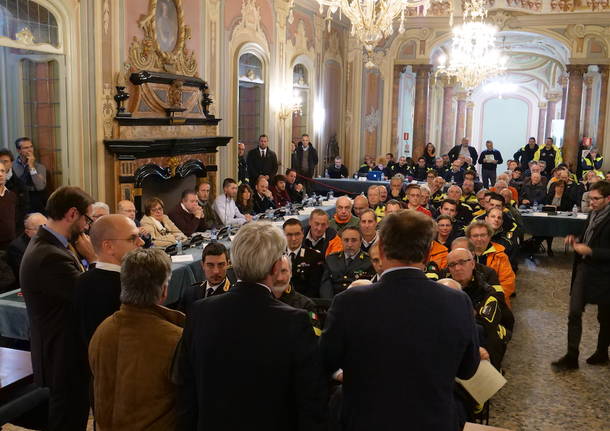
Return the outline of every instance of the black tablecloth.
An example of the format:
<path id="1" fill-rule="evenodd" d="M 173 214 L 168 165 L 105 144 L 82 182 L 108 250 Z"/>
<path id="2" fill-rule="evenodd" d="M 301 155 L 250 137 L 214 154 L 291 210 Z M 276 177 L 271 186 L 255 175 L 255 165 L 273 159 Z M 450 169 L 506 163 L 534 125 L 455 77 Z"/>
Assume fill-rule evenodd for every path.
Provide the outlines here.
<path id="1" fill-rule="evenodd" d="M 524 229 L 526 233 L 536 236 L 559 237 L 564 237 L 568 235 L 579 235 L 585 227 L 586 219 L 563 215 L 554 215 L 542 216 L 523 213 L 522 216 L 524 223 Z"/>
<path id="2" fill-rule="evenodd" d="M 369 186 L 374 185 L 378 185 L 389 186 L 389 181 L 360 181 L 353 179 L 343 179 L 321 178 L 315 178 L 312 188 L 313 192 L 320 194 L 326 194 L 332 190 L 336 196 L 342 195 L 347 193 L 348 191 L 351 196 L 363 193 L 366 194 Z"/>

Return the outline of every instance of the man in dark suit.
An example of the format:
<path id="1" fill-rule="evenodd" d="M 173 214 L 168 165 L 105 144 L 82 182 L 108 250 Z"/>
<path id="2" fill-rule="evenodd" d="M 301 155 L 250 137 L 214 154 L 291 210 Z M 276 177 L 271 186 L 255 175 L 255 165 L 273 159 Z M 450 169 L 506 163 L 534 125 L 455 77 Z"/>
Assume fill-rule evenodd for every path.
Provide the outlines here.
<path id="1" fill-rule="evenodd" d="M 287 169 L 285 173 L 286 181 L 286 188 L 288 191 L 289 196 L 292 203 L 298 203 L 302 202 L 305 194 L 303 184 L 296 182 L 297 176 L 296 170 L 292 169 Z"/>
<path id="2" fill-rule="evenodd" d="M 453 290 L 426 278 L 423 269 L 435 233 L 434 222 L 430 217 L 416 211 L 402 210 L 385 216 L 379 235 L 380 255 L 384 271 L 379 282 L 371 285 L 354 287 L 336 296 L 328 313 L 321 341 L 321 348 L 326 370 L 330 374 L 342 368 L 344 376 L 341 422 L 344 430 L 388 430 L 401 429 L 451 431 L 461 430 L 453 396 L 455 378 L 469 379 L 476 372 L 480 359 L 478 342 L 471 302 L 465 293 Z M 379 310 L 383 310 L 383 319 L 379 318 Z"/>
<path id="3" fill-rule="evenodd" d="M 269 191 L 268 181 L 264 176 L 260 176 L 255 183 L 255 188 L 252 199 L 253 199 L 253 209 L 256 214 L 263 213 L 270 209 L 274 209 L 275 205 L 272 199 L 272 194 L 270 190 Z"/>
<path id="4" fill-rule="evenodd" d="M 307 178 L 313 178 L 314 172 L 318 162 L 318 155 L 316 149 L 310 144 L 310 138 L 308 134 L 303 134 L 301 141 L 297 147 L 296 154 L 296 164 L 295 168 L 300 175 Z M 311 182 L 307 180 L 305 184 L 309 193 L 311 189 Z"/>
<path id="5" fill-rule="evenodd" d="M 292 218 L 284 222 L 283 229 L 287 239 L 287 247 L 286 254 L 290 258 L 292 275 L 290 283 L 299 293 L 312 298 L 320 298 L 320 286 L 323 268 L 324 258 L 320 251 L 307 247 L 303 246 L 304 233 L 302 225 L 299 220 Z"/>
<path id="6" fill-rule="evenodd" d="M 266 176 L 268 180 L 273 178 L 277 174 L 278 166 L 278 161 L 275 152 L 268 148 L 268 136 L 263 134 L 259 138 L 259 145 L 255 148 L 249 151 L 247 157 L 247 169 L 251 185 L 256 184 L 257 178 L 261 175 Z"/>
<path id="7" fill-rule="evenodd" d="M 216 242 L 212 242 L 205 247 L 202 253 L 201 264 L 205 277 L 204 281 L 200 283 L 196 283 L 184 289 L 181 295 L 180 301 L 177 308 L 185 313 L 189 311 L 194 302 L 200 299 L 206 298 L 223 294 L 227 292 L 235 282 L 235 278 L 228 275 L 229 263 L 228 251 L 223 244 Z"/>
<path id="8" fill-rule="evenodd" d="M 17 282 L 19 279 L 19 268 L 20 268 L 23 256 L 32 237 L 37 233 L 40 226 L 47 223 L 47 218 L 40 213 L 32 213 L 25 218 L 24 225 L 25 231 L 9 244 L 7 251 L 7 261 L 9 265 L 13 270 L 13 272 L 17 278 Z"/>
<path id="9" fill-rule="evenodd" d="M 375 274 L 369 255 L 365 252 L 361 251 L 362 236 L 358 228 L 350 226 L 343 229 L 340 233 L 343 251 L 329 254 L 326 259 L 320 292 L 321 298 L 331 298 L 348 288 L 351 283 L 357 280 L 362 279 L 370 280 Z"/>
<path id="10" fill-rule="evenodd" d="M 178 430 L 217 430 L 234 431 L 248 429 L 275 431 L 307 430 L 314 431 L 325 429 L 326 389 L 315 335 L 308 314 L 282 303 L 273 297 L 271 288 L 277 284 L 287 243 L 281 230 L 266 222 L 254 222 L 242 226 L 232 243 L 231 258 L 234 269 L 240 281 L 225 294 L 198 301 L 193 305 L 187 319 L 178 358 L 178 370 L 176 378 L 178 386 L 177 410 Z M 234 409 L 239 405 L 239 415 Z"/>
<path id="11" fill-rule="evenodd" d="M 17 234 L 21 234 L 23 231 L 23 221 L 28 213 L 29 211 L 29 192 L 25 184 L 13 172 L 12 167 L 14 160 L 12 152 L 7 149 L 0 149 L 0 164 L 4 164 L 6 171 L 6 180 L 5 187 L 9 190 L 16 194 L 17 200 L 17 204 L 15 210 L 15 218 Z"/>
<path id="12" fill-rule="evenodd" d="M 238 143 L 238 180 L 240 183 L 245 183 L 249 181 L 248 172 L 248 168 L 246 159 L 245 148 L 245 143 Z"/>
<path id="13" fill-rule="evenodd" d="M 74 250 L 90 262 L 95 262 L 97 258 L 90 241 L 83 233 L 91 223 L 93 198 L 77 187 L 61 187 L 52 194 L 47 202 L 46 211 L 49 220 L 32 239 L 23 258 L 20 273 L 21 284 L 31 326 L 31 342 L 32 364 L 35 383 L 50 390 L 48 430 L 66 431 L 71 430 L 85 430 L 89 409 L 89 372 L 87 358 L 82 347 L 77 317 L 74 312 L 76 279 L 85 271 Z"/>
<path id="14" fill-rule="evenodd" d="M 81 274 L 76 281 L 76 288 L 75 307 L 80 320 L 80 327 L 85 349 L 87 347 L 95 331 L 102 321 L 120 309 L 120 297 L 121 289 L 120 274 L 122 257 L 128 252 L 144 245 L 144 241 L 140 238 L 138 229 L 133 221 L 124 215 L 111 214 L 102 217 L 94 222 L 90 230 L 91 241 L 98 258 L 94 269 Z"/>
<path id="15" fill-rule="evenodd" d="M 599 331 L 596 352 L 585 361 L 591 365 L 605 365 L 609 363 L 608 349 L 610 345 L 610 281 L 610 181 L 601 181 L 592 185 L 589 193 L 590 203 L 592 210 L 587 221 L 586 228 L 578 239 L 573 234 L 566 237 L 565 242 L 573 247 L 575 254 L 570 295 L 568 323 L 568 348 L 567 354 L 557 361 L 552 363 L 554 369 L 560 371 L 578 368 L 579 347 L 582 333 L 582 315 L 586 304 L 598 304 L 598 311 Z"/>

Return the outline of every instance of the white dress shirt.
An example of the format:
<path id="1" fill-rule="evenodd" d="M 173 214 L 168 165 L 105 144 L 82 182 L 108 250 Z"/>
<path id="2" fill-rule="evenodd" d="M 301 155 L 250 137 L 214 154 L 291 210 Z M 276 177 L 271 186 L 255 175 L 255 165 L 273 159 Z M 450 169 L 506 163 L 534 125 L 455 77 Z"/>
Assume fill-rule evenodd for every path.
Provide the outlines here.
<path id="1" fill-rule="evenodd" d="M 228 197 L 224 194 L 222 194 L 215 199 L 213 206 L 213 208 L 220 219 L 224 225 L 229 225 L 233 224 L 242 225 L 247 221 L 244 215 L 238 209 L 235 202 L 232 198 Z"/>

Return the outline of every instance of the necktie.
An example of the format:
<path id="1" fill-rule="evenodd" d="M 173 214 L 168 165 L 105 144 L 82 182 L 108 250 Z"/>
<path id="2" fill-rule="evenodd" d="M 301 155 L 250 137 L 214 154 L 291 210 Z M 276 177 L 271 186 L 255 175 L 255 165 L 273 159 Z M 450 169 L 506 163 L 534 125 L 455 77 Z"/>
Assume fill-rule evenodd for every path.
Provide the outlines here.
<path id="1" fill-rule="evenodd" d="M 261 157 L 264 158 L 266 157 L 266 152 L 267 151 L 263 150 L 261 152 Z"/>
<path id="2" fill-rule="evenodd" d="M 210 288 L 207 288 L 205 297 L 208 298 L 206 297 L 211 297 L 213 295 L 214 291 L 214 288 L 213 290 L 210 286 Z"/>
<path id="3" fill-rule="evenodd" d="M 351 258 L 350 256 L 348 259 L 347 257 L 347 265 L 348 267 L 352 264 L 353 260 L 352 256 Z"/>
<path id="4" fill-rule="evenodd" d="M 290 255 L 291 261 L 293 264 L 295 260 L 295 256 L 296 257 L 294 252 L 291 252 Z"/>

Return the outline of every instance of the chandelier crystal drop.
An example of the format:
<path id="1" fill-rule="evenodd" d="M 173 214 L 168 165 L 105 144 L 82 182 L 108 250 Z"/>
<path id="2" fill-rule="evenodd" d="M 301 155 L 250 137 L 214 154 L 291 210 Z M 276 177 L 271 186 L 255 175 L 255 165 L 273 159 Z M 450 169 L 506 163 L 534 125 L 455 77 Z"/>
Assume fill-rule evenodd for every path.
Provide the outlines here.
<path id="1" fill-rule="evenodd" d="M 455 79 L 466 89 L 469 94 L 477 87 L 489 78 L 498 75 L 503 74 L 506 70 L 507 59 L 496 46 L 496 39 L 498 32 L 498 28 L 485 22 L 487 14 L 485 7 L 485 0 L 474 0 L 466 3 L 464 9 L 464 24 L 453 27 L 453 37 L 449 59 L 444 55 L 439 58 L 439 65 L 436 74 L 442 74 Z"/>
<path id="2" fill-rule="evenodd" d="M 407 8 L 423 7 L 425 15 L 431 0 L 318 0 L 321 15 L 326 7 L 326 18 L 329 31 L 331 18 L 336 12 L 347 17 L 351 24 L 351 35 L 358 39 L 363 46 L 368 59 L 367 67 L 371 67 L 373 50 L 383 40 L 394 33 L 394 23 L 398 18 L 399 24 L 398 32 L 402 34 L 405 30 L 405 14 Z"/>

